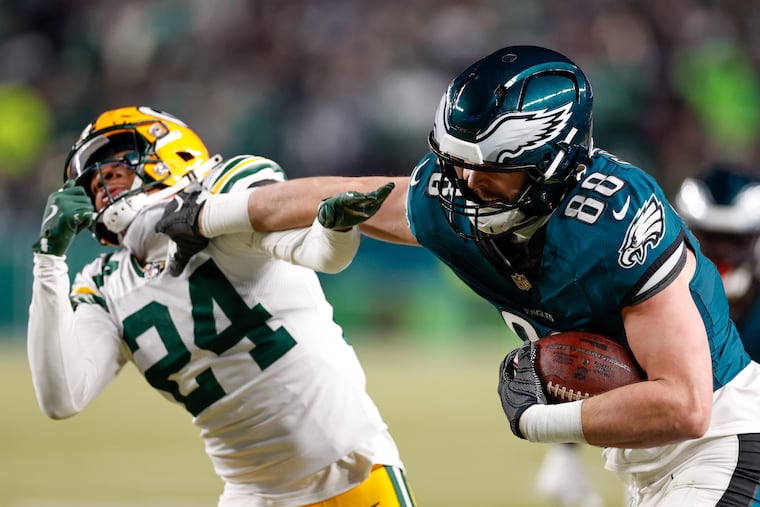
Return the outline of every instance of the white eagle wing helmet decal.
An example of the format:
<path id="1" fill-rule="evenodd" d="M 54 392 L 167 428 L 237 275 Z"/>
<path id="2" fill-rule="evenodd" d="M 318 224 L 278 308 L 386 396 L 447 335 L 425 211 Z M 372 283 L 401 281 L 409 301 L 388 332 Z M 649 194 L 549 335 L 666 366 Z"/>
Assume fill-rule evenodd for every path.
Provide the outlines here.
<path id="1" fill-rule="evenodd" d="M 504 115 L 491 125 L 488 130 L 477 136 L 477 141 L 480 146 L 486 160 L 492 160 L 496 162 L 502 162 L 506 159 L 518 157 L 524 153 L 542 146 L 559 136 L 566 127 L 571 115 L 572 104 L 569 103 L 552 110 L 529 111 L 510 113 Z"/>
<path id="2" fill-rule="evenodd" d="M 567 126 L 571 116 L 572 103 L 568 103 L 558 108 L 551 110 L 528 111 L 507 113 L 492 123 L 489 129 L 478 135 L 474 143 L 457 138 L 448 133 L 448 116 L 447 111 L 450 106 L 447 102 L 445 93 L 437 109 L 434 125 L 434 134 L 442 152 L 448 153 L 458 158 L 480 165 L 485 161 L 502 162 L 506 159 L 518 157 L 524 153 L 540 147 L 559 136 Z"/>
<path id="3" fill-rule="evenodd" d="M 647 247 L 653 249 L 658 246 L 664 235 L 665 225 L 663 204 L 652 194 L 636 213 L 628 228 L 623 242 L 619 250 L 618 264 L 622 267 L 628 269 L 637 264 L 643 264 L 647 255 Z"/>

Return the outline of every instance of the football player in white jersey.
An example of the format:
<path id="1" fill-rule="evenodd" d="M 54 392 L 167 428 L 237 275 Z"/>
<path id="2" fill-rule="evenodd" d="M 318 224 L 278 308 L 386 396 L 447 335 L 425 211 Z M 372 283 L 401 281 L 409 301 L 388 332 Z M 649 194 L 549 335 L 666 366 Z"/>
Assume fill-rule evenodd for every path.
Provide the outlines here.
<path id="1" fill-rule="evenodd" d="M 219 507 L 383 505 L 414 506 L 399 452 L 375 404 L 366 392 L 364 373 L 356 356 L 333 317 L 314 270 L 337 273 L 350 263 L 358 247 L 359 233 L 355 225 L 375 213 L 391 188 L 355 195 L 358 214 L 346 216 L 340 231 L 329 230 L 316 223 L 312 227 L 270 234 L 256 233 L 249 225 L 198 244 L 200 252 L 170 276 L 166 265 L 175 248 L 167 235 L 156 232 L 167 200 L 185 187 L 196 201 L 212 194 L 245 200 L 261 185 L 286 179 L 276 162 L 256 156 L 210 157 L 202 141 L 179 118 L 145 107 L 127 107 L 104 112 L 85 129 L 66 160 L 63 188 L 51 194 L 46 206 L 39 240 L 34 245 L 34 280 L 28 327 L 28 352 L 35 391 L 43 413 L 56 420 L 80 413 L 131 361 L 157 391 L 192 414 L 217 474 L 225 481 Z M 119 247 L 86 265 L 71 285 L 65 253 L 76 234 L 89 226 L 101 242 Z"/>

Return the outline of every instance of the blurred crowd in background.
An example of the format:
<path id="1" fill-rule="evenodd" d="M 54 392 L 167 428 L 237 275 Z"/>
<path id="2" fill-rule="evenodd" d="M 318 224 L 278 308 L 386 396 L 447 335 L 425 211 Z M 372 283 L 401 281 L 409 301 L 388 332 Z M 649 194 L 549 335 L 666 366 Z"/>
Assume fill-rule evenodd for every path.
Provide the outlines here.
<path id="1" fill-rule="evenodd" d="M 464 1 L 442 0 L 124 0 L 117 2 L 86 0 L 0 0 L 0 241 L 16 240 L 21 229 L 36 234 L 46 196 L 60 184 L 66 153 L 85 125 L 103 110 L 126 105 L 147 105 L 178 115 L 205 140 L 210 152 L 228 156 L 248 152 L 278 160 L 291 178 L 322 174 L 408 174 L 424 152 L 435 109 L 447 83 L 470 63 L 502 46 L 535 43 L 559 50 L 578 63 L 589 76 L 595 93 L 595 144 L 653 173 L 672 194 L 685 176 L 696 174 L 713 160 L 759 165 L 758 139 L 760 118 L 760 1 L 756 0 L 480 0 Z M 5 281 L 18 270 L 18 259 L 8 251 L 0 259 L 0 278 Z M 29 301 L 17 292 L 31 278 L 15 273 L 17 303 L 24 313 Z M 22 244 L 19 258 L 30 258 L 29 244 Z M 8 318 L 18 321 L 18 308 Z"/>

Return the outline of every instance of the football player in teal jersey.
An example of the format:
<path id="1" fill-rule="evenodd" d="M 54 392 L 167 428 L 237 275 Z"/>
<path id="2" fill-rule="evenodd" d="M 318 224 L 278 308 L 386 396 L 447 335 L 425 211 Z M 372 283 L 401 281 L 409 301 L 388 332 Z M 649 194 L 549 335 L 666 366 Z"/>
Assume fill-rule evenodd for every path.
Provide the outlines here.
<path id="1" fill-rule="evenodd" d="M 360 227 L 375 238 L 428 248 L 476 293 L 492 303 L 508 327 L 525 341 L 522 346 L 508 353 L 499 365 L 498 394 L 511 431 L 520 438 L 543 443 L 585 443 L 604 448 L 605 466 L 625 481 L 631 505 L 651 507 L 744 506 L 760 503 L 760 364 L 749 359 L 733 322 L 719 273 L 667 199 L 660 185 L 647 172 L 592 145 L 592 88 L 582 70 L 568 58 L 550 49 L 532 46 L 514 46 L 497 50 L 474 63 L 453 80 L 441 98 L 429 139 L 430 148 L 407 178 L 305 178 L 267 187 L 234 210 L 222 200 L 226 214 L 261 231 L 308 225 L 316 214 L 325 227 L 342 227 L 344 219 L 353 217 L 353 192 L 366 192 L 388 182 L 396 186 L 378 212 Z M 535 342 L 552 331 L 585 330 L 609 336 L 629 348 L 648 378 L 587 399 L 549 406 L 534 368 Z M 180 263 L 193 252 L 194 235 L 175 234 Z M 219 213 L 214 195 L 200 205 L 200 224 L 205 212 Z M 211 236 L 225 230 L 220 221 L 218 226 L 199 230 Z"/>
<path id="2" fill-rule="evenodd" d="M 166 201 L 184 188 L 194 203 L 212 194 L 245 201 L 260 186 L 285 180 L 283 171 L 273 160 L 244 154 L 222 162 L 220 156 L 210 157 L 202 141 L 179 118 L 145 107 L 126 107 L 105 112 L 85 129 L 66 160 L 63 188 L 49 195 L 39 239 L 34 246 L 34 277 L 28 327 L 28 352 L 35 391 L 43 413 L 56 420 L 78 414 L 113 380 L 127 362 L 132 362 L 152 387 L 190 413 L 224 487 L 218 503 L 220 507 L 290 506 L 337 507 L 347 505 L 414 506 L 397 447 L 373 401 L 366 392 L 364 374 L 354 351 L 335 322 L 314 270 L 335 273 L 350 263 L 358 247 L 359 233 L 354 225 L 375 211 L 389 189 L 354 197 L 363 214 L 337 232 L 318 225 L 270 234 L 254 232 L 250 225 L 212 239 L 198 237 L 194 247 L 200 252 L 170 276 L 166 262 L 174 253 L 169 237 L 157 231 Z M 70 282 L 65 254 L 75 235 L 89 226 L 101 242 L 119 247 L 94 259 Z M 184 217 L 189 206 L 175 210 L 175 216 Z"/>
<path id="3" fill-rule="evenodd" d="M 731 318 L 737 327 L 745 348 L 752 359 L 758 361 L 760 357 L 760 276 L 758 261 L 758 238 L 760 234 L 760 182 L 757 175 L 748 168 L 733 164 L 721 163 L 713 165 L 699 176 L 686 178 L 673 200 L 675 208 L 700 242 L 701 250 L 718 268 L 729 303 Z M 590 484 L 583 474 L 583 464 L 575 444 L 561 444 L 549 450 L 537 477 L 537 489 L 547 496 L 558 500 L 561 505 L 588 505 L 594 503 L 596 496 L 589 490 Z"/>
<path id="4" fill-rule="evenodd" d="M 731 318 L 736 324 L 747 352 L 753 360 L 760 361 L 760 246 L 760 178 L 757 173 L 746 167 L 733 164 L 723 163 L 713 165 L 701 175 L 684 179 L 674 200 L 675 208 L 697 237 L 705 255 L 714 262 L 720 273 L 729 302 Z"/>

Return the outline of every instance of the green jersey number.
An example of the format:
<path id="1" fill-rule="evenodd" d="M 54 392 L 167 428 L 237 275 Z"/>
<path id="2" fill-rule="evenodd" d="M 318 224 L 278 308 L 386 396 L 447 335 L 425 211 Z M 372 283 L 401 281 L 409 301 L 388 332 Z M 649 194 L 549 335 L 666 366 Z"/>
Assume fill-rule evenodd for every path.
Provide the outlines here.
<path id="1" fill-rule="evenodd" d="M 198 268 L 189 278 L 189 288 L 194 326 L 194 342 L 199 348 L 220 355 L 247 337 L 256 345 L 249 354 L 263 371 L 297 344 L 284 328 L 273 330 L 265 323 L 272 316 L 259 304 L 250 309 L 215 263 L 211 259 Z M 206 369 L 196 377 L 197 387 L 187 395 L 182 394 L 176 381 L 171 378 L 191 361 L 191 353 L 182 340 L 166 305 L 153 301 L 123 320 L 124 338 L 133 353 L 139 349 L 138 338 L 151 329 L 155 329 L 168 352 L 164 357 L 145 371 L 146 380 L 155 388 L 169 393 L 195 416 L 226 394 L 210 369 Z M 232 323 L 225 329 L 217 333 L 214 312 L 214 301 Z"/>

